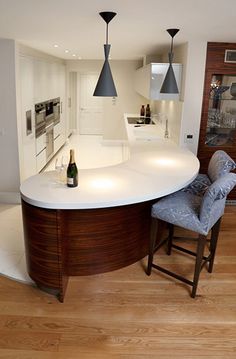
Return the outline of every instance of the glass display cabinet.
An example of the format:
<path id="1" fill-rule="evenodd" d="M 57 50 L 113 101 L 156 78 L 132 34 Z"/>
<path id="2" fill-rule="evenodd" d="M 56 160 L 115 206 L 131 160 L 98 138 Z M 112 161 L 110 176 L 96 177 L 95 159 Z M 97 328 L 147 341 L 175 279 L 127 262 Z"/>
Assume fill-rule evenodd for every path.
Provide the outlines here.
<path id="1" fill-rule="evenodd" d="M 200 173 L 206 173 L 209 161 L 214 152 L 220 149 L 226 151 L 236 162 L 236 59 L 228 61 L 225 55 L 228 51 L 236 53 L 236 44 L 230 43 L 208 43 L 207 52 L 204 88 L 200 130 L 198 150 L 198 157 L 200 161 Z M 236 189 L 230 193 L 230 199 L 236 199 Z"/>
<path id="2" fill-rule="evenodd" d="M 206 134 L 205 143 L 207 146 L 218 147 L 218 146 L 223 147 L 234 146 L 235 142 L 236 128 L 236 76 L 224 75 L 219 75 L 213 74 L 211 81 L 209 99 L 208 116 L 206 130 Z"/>

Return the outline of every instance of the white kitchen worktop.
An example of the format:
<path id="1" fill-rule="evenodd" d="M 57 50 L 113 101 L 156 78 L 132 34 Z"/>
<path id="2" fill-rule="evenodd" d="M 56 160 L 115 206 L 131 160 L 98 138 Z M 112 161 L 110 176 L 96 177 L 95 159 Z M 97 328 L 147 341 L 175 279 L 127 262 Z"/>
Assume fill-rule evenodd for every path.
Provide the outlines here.
<path id="1" fill-rule="evenodd" d="M 126 125 L 129 142 L 129 147 L 130 155 L 128 160 L 116 165 L 100 168 L 79 170 L 79 187 L 73 188 L 68 188 L 64 183 L 58 183 L 56 171 L 46 172 L 28 178 L 21 186 L 21 193 L 22 199 L 28 203 L 39 207 L 53 209 L 86 209 L 110 207 L 132 204 L 158 198 L 178 190 L 190 183 L 197 175 L 199 168 L 199 162 L 195 155 L 186 149 L 182 149 L 168 139 L 164 139 L 163 132 L 157 126 L 143 127 L 143 135 L 132 132 L 140 128 L 131 125 Z"/>

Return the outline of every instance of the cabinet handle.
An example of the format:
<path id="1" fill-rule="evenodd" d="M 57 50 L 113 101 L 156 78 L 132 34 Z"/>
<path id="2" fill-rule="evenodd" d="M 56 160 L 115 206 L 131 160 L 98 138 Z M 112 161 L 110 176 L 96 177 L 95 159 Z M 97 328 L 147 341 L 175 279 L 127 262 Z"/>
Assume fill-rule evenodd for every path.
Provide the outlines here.
<path id="1" fill-rule="evenodd" d="M 61 111 L 61 115 L 63 111 L 62 112 L 62 107 L 63 103 L 61 101 L 61 107 L 60 105 Z"/>

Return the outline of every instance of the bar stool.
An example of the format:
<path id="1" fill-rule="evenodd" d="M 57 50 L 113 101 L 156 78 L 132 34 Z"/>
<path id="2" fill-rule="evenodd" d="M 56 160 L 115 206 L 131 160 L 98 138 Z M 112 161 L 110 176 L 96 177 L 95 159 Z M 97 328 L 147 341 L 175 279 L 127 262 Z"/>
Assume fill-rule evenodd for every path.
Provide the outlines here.
<path id="1" fill-rule="evenodd" d="M 212 273 L 220 226 L 221 218 L 224 212 L 226 200 L 227 196 L 236 184 L 236 174 L 228 173 L 236 167 L 235 162 L 223 151 L 216 151 L 209 162 L 208 171 L 208 175 L 198 175 L 196 179 L 187 187 L 163 198 L 152 206 L 151 216 L 152 216 L 150 241 L 148 258 L 147 275 L 151 275 L 152 267 L 191 286 L 192 286 L 191 297 L 195 298 L 201 269 L 208 262 L 208 272 Z M 170 255 L 173 248 L 180 251 L 195 257 L 195 267 L 193 280 L 188 279 L 154 263 L 153 258 L 154 254 L 163 244 L 167 244 L 167 254 Z M 173 243 L 173 239 L 178 238 L 178 240 L 184 237 L 174 237 L 174 226 L 178 226 L 198 233 L 197 242 L 197 250 L 194 252 Z M 163 221 L 168 223 L 169 232 L 167 238 L 163 240 L 157 237 L 159 220 Z M 211 232 L 207 257 L 203 254 L 208 241 L 207 236 L 210 231 Z"/>

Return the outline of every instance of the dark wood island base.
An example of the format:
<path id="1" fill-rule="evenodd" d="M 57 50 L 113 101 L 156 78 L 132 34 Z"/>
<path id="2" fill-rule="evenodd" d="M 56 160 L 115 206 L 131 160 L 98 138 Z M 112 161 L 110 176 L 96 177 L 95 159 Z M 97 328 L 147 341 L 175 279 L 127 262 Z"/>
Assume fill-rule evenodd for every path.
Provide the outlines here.
<path id="1" fill-rule="evenodd" d="M 60 301 L 63 302 L 69 276 L 91 275 L 115 270 L 133 264 L 145 256 L 148 251 L 148 243 L 150 228 L 150 213 L 153 200 L 135 204 L 106 208 L 88 209 L 47 209 L 34 206 L 22 200 L 22 207 L 27 266 L 29 275 L 41 289 L 57 295 Z"/>

